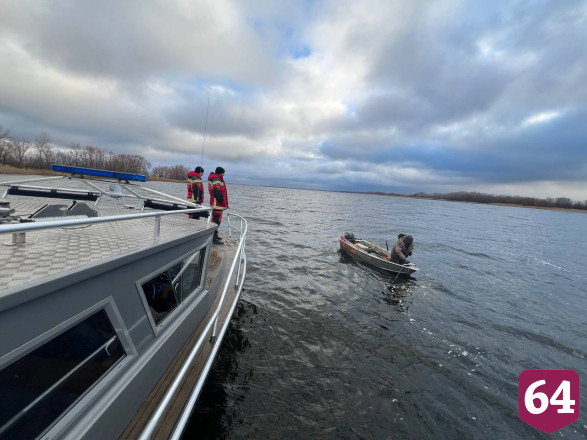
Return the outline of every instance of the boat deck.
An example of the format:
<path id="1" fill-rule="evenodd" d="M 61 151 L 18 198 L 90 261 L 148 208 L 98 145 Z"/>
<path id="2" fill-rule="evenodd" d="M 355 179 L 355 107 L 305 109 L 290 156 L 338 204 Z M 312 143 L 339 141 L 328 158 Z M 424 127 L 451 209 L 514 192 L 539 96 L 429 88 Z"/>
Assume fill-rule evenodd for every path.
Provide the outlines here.
<path id="1" fill-rule="evenodd" d="M 190 352 L 204 331 L 220 300 L 220 294 L 231 265 L 235 257 L 238 244 L 235 240 L 224 236 L 225 245 L 213 245 L 210 257 L 210 263 L 207 281 L 207 287 L 220 290 L 213 305 L 205 318 L 178 354 L 144 402 L 120 437 L 120 439 L 130 440 L 138 438 L 145 427 L 152 417 L 159 404 L 183 365 Z M 150 439 L 168 439 L 172 433 L 176 422 L 180 416 L 202 372 L 205 363 L 214 347 L 208 335 L 204 344 L 192 364 L 185 378 L 169 406 L 163 415 L 153 434 Z M 227 320 L 231 318 L 230 309 L 238 293 L 235 287 L 237 274 L 235 270 L 231 279 L 218 324 L 219 330 Z"/>
<path id="2" fill-rule="evenodd" d="M 216 226 L 203 220 L 191 220 L 185 215 L 164 216 L 161 220 L 159 236 L 155 238 L 155 218 L 142 218 L 89 225 L 75 226 L 27 232 L 25 245 L 12 246 L 12 234 L 0 234 L 0 261 L 4 262 L 0 267 L 0 291 L 18 286 L 37 279 L 138 250 L 178 239 L 206 229 L 212 229 Z M 49 204 L 71 206 L 72 200 L 57 198 L 14 196 L 9 195 L 6 199 L 10 201 L 10 207 L 16 211 L 12 216 L 27 218 Z M 141 205 L 136 200 L 103 198 L 98 205 L 86 201 L 88 207 L 97 211 L 99 217 L 139 213 Z M 35 219 L 39 222 L 58 219 L 63 220 L 76 217 Z M 157 212 L 146 208 L 143 212 Z"/>

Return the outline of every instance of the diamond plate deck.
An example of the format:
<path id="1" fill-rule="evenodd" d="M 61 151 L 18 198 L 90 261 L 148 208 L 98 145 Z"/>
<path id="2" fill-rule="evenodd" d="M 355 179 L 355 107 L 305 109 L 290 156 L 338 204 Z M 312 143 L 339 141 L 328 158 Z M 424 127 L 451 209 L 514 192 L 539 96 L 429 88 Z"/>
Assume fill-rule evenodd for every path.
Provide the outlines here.
<path id="1" fill-rule="evenodd" d="M 213 229 L 215 225 L 203 221 L 189 219 L 185 214 L 161 217 L 160 236 L 155 239 L 155 218 L 136 219 L 83 226 L 26 232 L 26 244 L 13 246 L 3 245 L 12 242 L 12 234 L 2 234 L 2 224 L 0 226 L 0 291 L 51 275 L 98 262 L 119 255 L 136 251 L 183 237 L 207 229 Z M 9 196 L 5 197 L 16 211 L 14 215 L 27 218 L 47 204 L 64 204 L 71 205 L 74 201 L 65 199 L 18 196 Z M 128 215 L 140 210 L 127 209 L 129 205 L 139 208 L 143 205 L 140 200 L 125 198 L 115 199 L 103 196 L 96 206 L 93 202 L 83 202 L 98 212 L 98 216 Z M 55 187 L 95 190 L 83 182 L 69 179 L 57 180 Z M 138 186 L 128 185 L 137 193 L 146 197 L 163 199 L 163 196 L 151 195 Z M 35 182 L 30 185 L 52 187 L 42 182 Z M 156 212 L 147 209 L 143 212 Z M 107 181 L 105 190 L 109 190 Z"/>

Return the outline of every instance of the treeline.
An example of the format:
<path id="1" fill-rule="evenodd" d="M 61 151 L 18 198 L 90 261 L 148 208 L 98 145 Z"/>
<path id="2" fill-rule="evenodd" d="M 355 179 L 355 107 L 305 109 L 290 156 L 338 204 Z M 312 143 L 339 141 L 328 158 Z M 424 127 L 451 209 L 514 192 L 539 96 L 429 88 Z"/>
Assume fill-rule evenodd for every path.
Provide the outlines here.
<path id="1" fill-rule="evenodd" d="M 41 170 L 50 169 L 53 163 L 70 166 L 76 166 L 148 175 L 151 165 L 142 155 L 134 154 L 120 154 L 94 146 L 83 146 L 79 143 L 72 143 L 67 147 L 63 148 L 52 145 L 48 134 L 42 133 L 33 140 L 22 138 L 15 138 L 10 136 L 9 131 L 0 126 L 0 164 L 21 168 L 36 169 Z M 185 179 L 187 172 L 179 179 Z"/>
<path id="2" fill-rule="evenodd" d="M 441 200 L 495 204 L 508 204 L 537 207 L 552 208 L 559 208 L 587 210 L 587 201 L 572 201 L 568 198 L 547 198 L 543 199 L 537 198 L 519 196 L 497 195 L 474 192 L 454 192 L 445 194 L 437 193 L 431 194 L 420 192 L 411 195 L 411 197 Z"/>
<path id="3" fill-rule="evenodd" d="M 172 166 L 162 166 L 154 167 L 151 172 L 149 176 L 165 179 L 181 180 L 185 180 L 190 169 L 183 165 L 176 165 Z"/>

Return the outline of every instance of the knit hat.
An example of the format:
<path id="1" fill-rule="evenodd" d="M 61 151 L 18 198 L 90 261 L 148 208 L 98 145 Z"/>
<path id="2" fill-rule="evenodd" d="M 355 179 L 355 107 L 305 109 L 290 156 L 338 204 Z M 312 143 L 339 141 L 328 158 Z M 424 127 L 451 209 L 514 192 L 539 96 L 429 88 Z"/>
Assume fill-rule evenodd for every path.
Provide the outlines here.
<path id="1" fill-rule="evenodd" d="M 216 168 L 215 173 L 216 174 L 220 175 L 221 174 L 225 173 L 225 169 L 219 166 L 219 167 Z"/>
<path id="2" fill-rule="evenodd" d="M 204 170 L 201 166 L 197 166 L 195 169 L 195 172 L 199 174 L 201 174 L 205 171 Z"/>

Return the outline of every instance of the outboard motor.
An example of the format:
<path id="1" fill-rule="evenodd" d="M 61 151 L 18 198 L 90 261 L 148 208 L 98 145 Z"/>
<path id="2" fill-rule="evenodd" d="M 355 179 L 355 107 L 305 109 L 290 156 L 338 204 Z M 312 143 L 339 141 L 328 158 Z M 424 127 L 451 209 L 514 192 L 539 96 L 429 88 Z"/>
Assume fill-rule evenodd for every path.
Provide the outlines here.
<path id="1" fill-rule="evenodd" d="M 355 238 L 354 234 L 346 232 L 344 236 L 346 239 L 352 243 L 354 243 L 356 242 L 356 238 Z"/>

